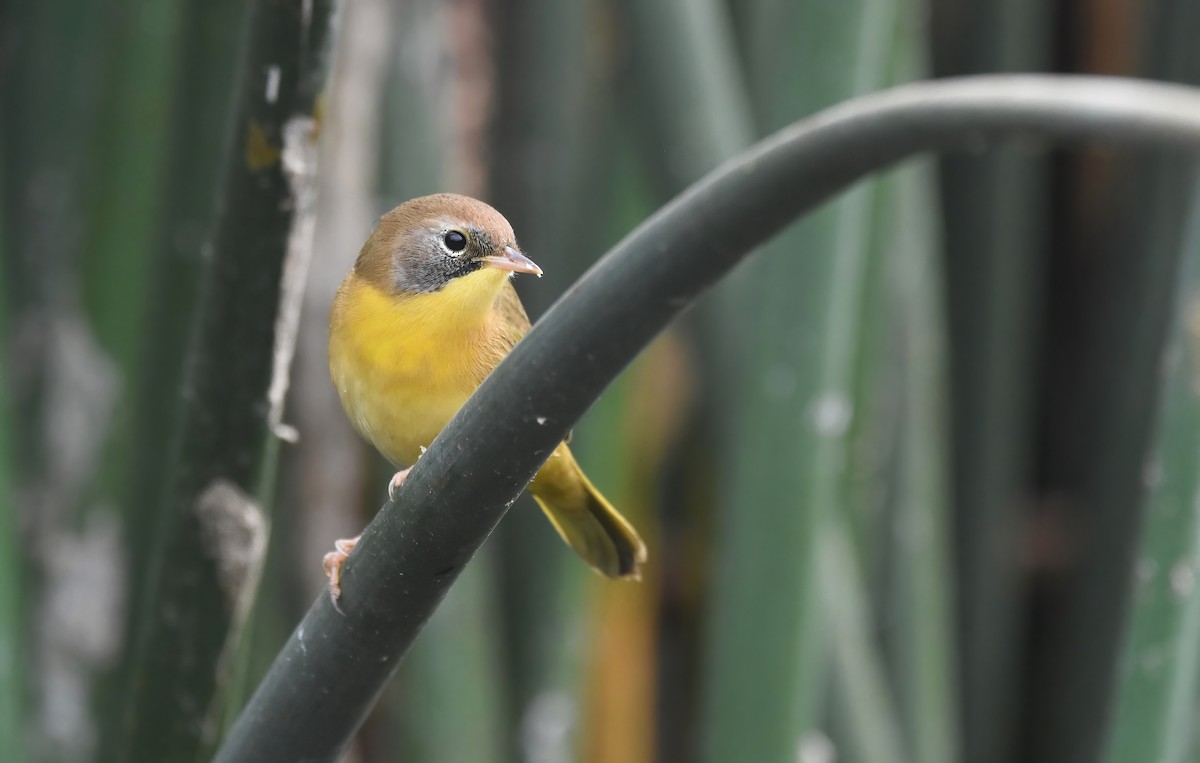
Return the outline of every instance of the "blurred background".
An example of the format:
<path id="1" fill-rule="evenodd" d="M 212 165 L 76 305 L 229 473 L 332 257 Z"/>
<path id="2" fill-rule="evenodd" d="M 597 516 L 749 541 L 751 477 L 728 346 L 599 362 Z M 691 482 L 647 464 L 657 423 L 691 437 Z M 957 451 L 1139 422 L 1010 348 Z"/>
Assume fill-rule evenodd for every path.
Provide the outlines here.
<path id="1" fill-rule="evenodd" d="M 406 198 L 448 190 L 485 198 L 505 214 L 547 277 L 517 282 L 533 319 L 630 228 L 718 163 L 785 124 L 852 97 L 917 79 L 986 72 L 1037 71 L 1125 75 L 1190 83 L 1200 78 L 1200 4 L 1183 0 L 570 0 L 287 0 L 8 0 L 0 19 L 0 761 L 203 760 L 324 583 L 319 560 L 335 538 L 356 535 L 384 500 L 389 468 L 349 430 L 327 377 L 325 349 L 329 301 L 378 216 Z M 1052 151 L 1021 142 L 907 164 L 850 190 L 782 235 L 647 350 L 575 429 L 576 454 L 595 483 L 641 530 L 651 549 L 642 584 L 613 584 L 586 571 L 527 498 L 516 504 L 430 622 L 348 755 L 350 762 L 789 761 L 1181 761 L 1197 759 L 1200 598 L 1193 591 L 1200 550 L 1200 203 L 1192 158 L 1164 152 Z M 205 507 L 224 517 L 235 555 L 214 560 Z"/>

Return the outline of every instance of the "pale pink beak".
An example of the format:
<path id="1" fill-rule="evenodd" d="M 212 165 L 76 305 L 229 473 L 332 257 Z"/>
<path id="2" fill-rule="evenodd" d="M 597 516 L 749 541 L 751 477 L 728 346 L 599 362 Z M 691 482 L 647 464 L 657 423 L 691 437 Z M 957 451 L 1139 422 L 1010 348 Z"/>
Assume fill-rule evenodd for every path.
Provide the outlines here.
<path id="1" fill-rule="evenodd" d="M 541 276 L 543 272 L 540 267 L 514 247 L 506 246 L 503 255 L 479 258 L 484 266 L 519 273 L 526 273 Z"/>

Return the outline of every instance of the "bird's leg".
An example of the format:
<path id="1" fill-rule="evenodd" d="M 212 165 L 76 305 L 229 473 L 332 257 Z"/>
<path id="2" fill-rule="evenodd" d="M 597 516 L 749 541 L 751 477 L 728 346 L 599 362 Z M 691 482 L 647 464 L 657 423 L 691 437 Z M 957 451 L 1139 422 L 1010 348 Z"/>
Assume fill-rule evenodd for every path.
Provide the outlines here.
<path id="1" fill-rule="evenodd" d="M 394 474 L 388 485 L 388 495 L 390 500 L 395 500 L 396 496 L 396 492 L 401 486 L 411 470 L 412 466 Z"/>
<path id="2" fill-rule="evenodd" d="M 339 610 L 338 601 L 341 595 L 340 578 L 341 567 L 355 547 L 362 535 L 349 539 L 337 539 L 334 543 L 336 550 L 328 553 L 323 557 L 323 568 L 325 573 L 329 578 L 329 591 L 331 600 L 335 608 Z"/>
<path id="3" fill-rule="evenodd" d="M 340 578 L 341 568 L 359 541 L 361 535 L 350 539 L 339 539 L 334 542 L 335 550 L 326 554 L 323 558 L 323 569 L 329 580 L 329 589 L 331 599 L 336 609 L 341 595 Z M 396 492 L 401 485 L 411 469 L 410 467 L 396 473 L 389 482 L 388 489 L 389 499 L 395 500 Z"/>

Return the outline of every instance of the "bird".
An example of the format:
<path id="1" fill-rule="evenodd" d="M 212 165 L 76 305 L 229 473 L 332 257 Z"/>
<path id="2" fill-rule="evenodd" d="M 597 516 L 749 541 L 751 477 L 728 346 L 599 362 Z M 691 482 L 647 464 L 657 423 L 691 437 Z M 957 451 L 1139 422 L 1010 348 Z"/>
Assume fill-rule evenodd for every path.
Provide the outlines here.
<path id="1" fill-rule="evenodd" d="M 392 498 L 417 459 L 488 375 L 530 328 L 530 322 L 511 281 L 516 274 L 542 275 L 541 269 L 519 248 L 512 227 L 502 214 L 486 203 L 467 196 L 444 193 L 411 199 L 381 217 L 338 290 L 330 310 L 328 356 L 331 380 L 352 427 L 399 470 L 388 484 Z M 531 494 L 562 539 L 592 568 L 606 577 L 639 579 L 647 548 L 635 529 L 588 480 L 565 441 L 559 444 L 528 486 Z M 322 561 L 335 607 L 341 595 L 341 568 L 359 539 L 339 539 Z"/>

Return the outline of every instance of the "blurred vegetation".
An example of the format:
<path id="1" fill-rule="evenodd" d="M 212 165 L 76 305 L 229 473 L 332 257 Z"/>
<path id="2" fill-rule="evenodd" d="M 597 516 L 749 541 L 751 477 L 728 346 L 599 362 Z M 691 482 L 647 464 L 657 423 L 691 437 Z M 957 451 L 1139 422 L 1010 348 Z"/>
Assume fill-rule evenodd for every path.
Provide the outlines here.
<path id="1" fill-rule="evenodd" d="M 484 197 L 505 213 L 547 278 L 519 283 L 534 320 L 624 232 L 726 158 L 775 129 L 856 95 L 924 77 L 995 71 L 1070 71 L 1200 82 L 1195 8 L 1187 3 L 735 0 L 357 0 L 338 10 L 319 0 L 122 0 L 109 4 L 16 0 L 0 6 L 0 559 L 0 761 L 202 760 L 321 585 L 320 550 L 361 528 L 384 495 L 385 469 L 348 431 L 325 375 L 323 330 L 329 298 L 377 216 L 407 198 L 444 189 Z M 652 557 L 642 585 L 614 585 L 586 573 L 529 501 L 520 501 L 436 614 L 349 755 L 352 761 L 999 761 L 1194 761 L 1200 655 L 1197 360 L 1200 194 L 1194 162 L 1156 151 L 1117 156 L 1103 147 L 1050 153 L 1020 145 L 915 162 L 855 187 L 780 237 L 649 349 L 576 428 L 573 442 L 592 479 L 644 532 Z M 247 597 L 266 563 L 252 612 L 223 588 L 192 508 L 218 478 L 271 517 L 269 558 L 247 559 Z M 307 202 L 281 163 L 286 125 L 299 114 L 314 119 L 307 141 L 322 140 L 315 233 L 304 225 Z M 278 307 L 304 303 L 288 412 L 269 407 Z M 279 294 L 289 245 L 313 239 L 316 259 L 305 293 Z M 325 85 L 325 36 L 336 59 Z"/>
<path id="2" fill-rule="evenodd" d="M 1043 330 L 1039 325 L 1046 261 L 1053 242 L 1048 235 L 1050 181 L 1047 155 L 1008 145 L 985 155 L 946 156 L 941 165 L 951 382 L 950 394 L 955 477 L 952 494 L 958 519 L 953 537 L 959 579 L 955 603 L 961 629 L 962 715 L 965 759 L 984 763 L 1009 759 L 1018 752 L 1014 715 L 1020 705 L 1021 617 L 1027 577 L 1021 567 L 1024 515 L 1035 473 L 1035 366 Z M 943 76 L 986 72 L 1045 71 L 1053 60 L 1050 48 L 1055 5 L 1037 0 L 995 3 L 982 0 L 937 3 L 931 50 L 934 73 Z"/>

